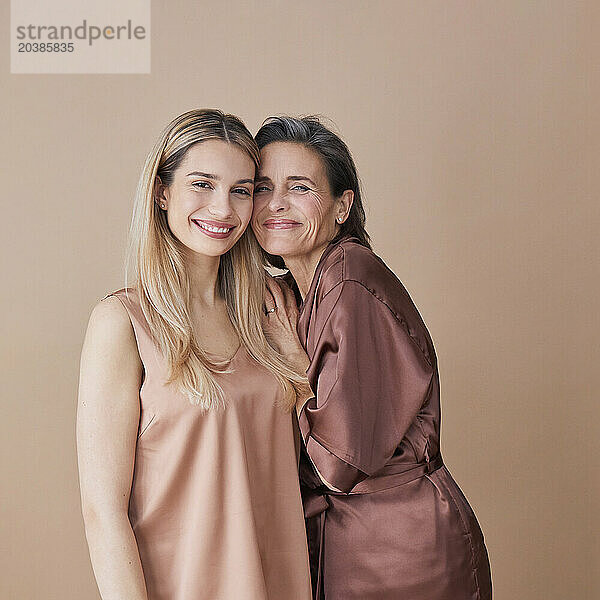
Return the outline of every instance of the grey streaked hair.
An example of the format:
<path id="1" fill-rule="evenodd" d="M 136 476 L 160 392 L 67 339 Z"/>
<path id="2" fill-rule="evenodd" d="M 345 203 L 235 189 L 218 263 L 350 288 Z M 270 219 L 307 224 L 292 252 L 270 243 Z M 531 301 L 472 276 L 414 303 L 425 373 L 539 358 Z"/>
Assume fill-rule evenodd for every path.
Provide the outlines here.
<path id="1" fill-rule="evenodd" d="M 304 117 L 272 116 L 266 119 L 254 138 L 260 150 L 273 142 L 287 142 L 300 144 L 314 150 L 320 157 L 324 164 L 331 192 L 335 197 L 339 197 L 347 190 L 352 190 L 354 198 L 349 216 L 341 226 L 333 241 L 349 235 L 356 237 L 362 245 L 371 248 L 370 237 L 365 228 L 366 217 L 362 200 L 360 180 L 351 154 L 345 142 L 335 133 L 323 124 L 318 116 L 313 115 Z M 284 263 L 280 257 L 268 256 L 269 260 L 274 266 L 282 268 Z"/>

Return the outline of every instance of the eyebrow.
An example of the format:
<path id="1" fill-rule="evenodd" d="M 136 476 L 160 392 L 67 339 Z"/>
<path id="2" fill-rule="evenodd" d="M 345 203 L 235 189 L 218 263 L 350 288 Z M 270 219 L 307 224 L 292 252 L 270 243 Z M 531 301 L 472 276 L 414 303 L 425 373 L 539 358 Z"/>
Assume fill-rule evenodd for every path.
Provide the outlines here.
<path id="1" fill-rule="evenodd" d="M 187 176 L 199 176 L 218 181 L 221 179 L 219 175 L 201 172 L 197 171 L 194 171 L 187 174 Z M 251 178 L 246 179 L 241 179 L 236 182 L 236 185 L 241 184 L 254 184 L 255 179 Z"/>
<path id="2" fill-rule="evenodd" d="M 299 181 L 303 180 L 307 181 L 312 185 L 316 187 L 316 184 L 309 177 L 305 176 L 291 176 L 287 177 L 288 182 L 289 181 Z"/>
<path id="3" fill-rule="evenodd" d="M 306 176 L 289 176 L 285 179 L 288 181 L 307 181 L 316 188 L 316 185 L 313 180 Z M 266 176 L 261 176 L 257 177 L 255 181 L 258 183 L 266 182 L 270 182 L 272 180 Z"/>
<path id="4" fill-rule="evenodd" d="M 187 176 L 200 176 L 211 179 L 215 180 L 219 180 L 220 178 L 218 175 L 201 172 L 197 171 L 194 171 L 189 173 L 188 172 Z"/>

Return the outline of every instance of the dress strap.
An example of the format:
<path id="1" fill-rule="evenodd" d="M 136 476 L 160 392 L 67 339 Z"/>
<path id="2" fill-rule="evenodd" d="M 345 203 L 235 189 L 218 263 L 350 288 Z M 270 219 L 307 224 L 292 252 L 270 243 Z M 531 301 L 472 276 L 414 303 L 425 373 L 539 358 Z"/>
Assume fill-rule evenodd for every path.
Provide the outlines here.
<path id="1" fill-rule="evenodd" d="M 134 332 L 139 353 L 146 375 L 149 373 L 163 372 L 163 367 L 160 353 L 153 339 L 148 322 L 144 315 L 140 305 L 138 291 L 134 288 L 122 288 L 122 289 L 106 294 L 103 299 L 112 296 L 118 298 L 126 310 L 130 319 Z"/>

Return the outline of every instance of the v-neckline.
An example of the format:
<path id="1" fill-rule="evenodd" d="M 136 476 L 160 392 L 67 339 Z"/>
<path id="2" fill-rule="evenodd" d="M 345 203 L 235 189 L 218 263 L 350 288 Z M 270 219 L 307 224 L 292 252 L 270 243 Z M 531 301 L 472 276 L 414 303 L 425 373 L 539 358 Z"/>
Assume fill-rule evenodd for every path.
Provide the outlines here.
<path id="1" fill-rule="evenodd" d="M 230 363 L 239 355 L 243 348 L 243 342 L 242 344 L 241 340 L 237 350 L 236 351 L 229 361 Z"/>
<path id="2" fill-rule="evenodd" d="M 237 349 L 231 357 L 227 360 L 227 364 L 231 364 L 241 351 L 243 345 L 241 340 Z"/>
<path id="3" fill-rule="evenodd" d="M 230 365 L 237 357 L 242 349 L 243 345 L 241 341 L 240 342 L 238 347 L 236 350 L 230 358 L 226 359 L 222 359 L 216 355 L 211 353 L 209 355 L 210 359 L 215 360 L 215 362 L 221 362 L 225 364 L 226 365 Z"/>

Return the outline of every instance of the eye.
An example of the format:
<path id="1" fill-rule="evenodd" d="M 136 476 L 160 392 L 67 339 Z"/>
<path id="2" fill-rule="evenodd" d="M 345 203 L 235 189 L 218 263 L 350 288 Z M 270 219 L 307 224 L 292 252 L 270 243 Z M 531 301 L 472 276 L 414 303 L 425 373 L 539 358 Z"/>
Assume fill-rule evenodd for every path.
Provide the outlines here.
<path id="1" fill-rule="evenodd" d="M 198 188 L 207 189 L 212 189 L 212 187 L 210 183 L 205 181 L 199 181 L 191 183 L 193 184 L 191 185 Z"/>
<path id="2" fill-rule="evenodd" d="M 265 185 L 258 185 L 260 186 L 255 187 L 255 193 L 266 192 L 271 190 Z"/>
<path id="3" fill-rule="evenodd" d="M 304 192 L 309 191 L 309 188 L 301 184 L 298 184 L 294 186 L 290 189 Z"/>
<path id="4" fill-rule="evenodd" d="M 252 195 L 250 191 L 248 189 L 242 187 L 238 188 L 232 189 L 233 193 L 238 194 L 250 196 Z"/>

